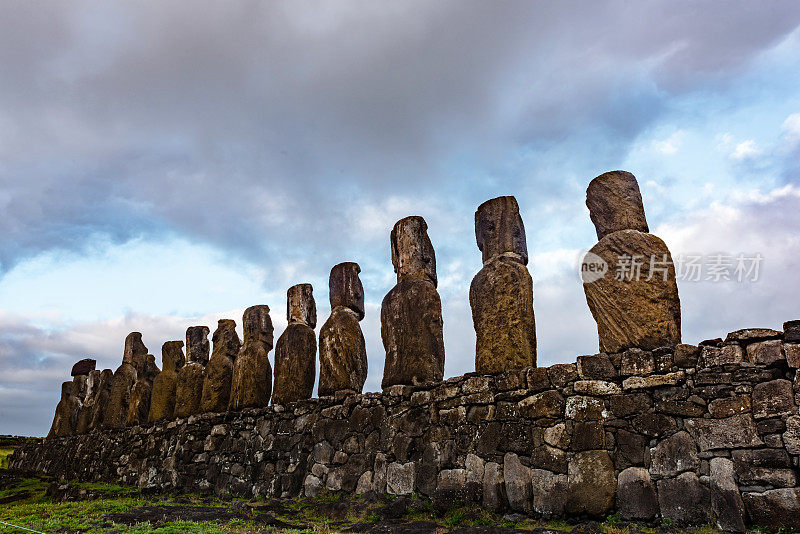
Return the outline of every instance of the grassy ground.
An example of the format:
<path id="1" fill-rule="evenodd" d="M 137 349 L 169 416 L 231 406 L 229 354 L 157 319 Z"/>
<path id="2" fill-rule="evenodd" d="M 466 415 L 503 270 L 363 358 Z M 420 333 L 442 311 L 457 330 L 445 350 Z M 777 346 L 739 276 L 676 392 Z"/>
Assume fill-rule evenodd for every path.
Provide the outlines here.
<path id="1" fill-rule="evenodd" d="M 464 534 L 487 533 L 486 527 L 501 527 L 491 532 L 543 531 L 595 534 L 661 534 L 671 532 L 690 534 L 716 534 L 720 532 L 709 526 L 692 529 L 677 529 L 667 525 L 640 525 L 623 523 L 614 515 L 602 523 L 577 523 L 537 521 L 518 517 L 502 517 L 473 506 L 456 507 L 437 514 L 429 500 L 416 497 L 394 497 L 371 494 L 357 497 L 340 493 L 325 493 L 313 498 L 239 500 L 196 495 L 145 495 L 135 488 L 107 484 L 55 483 L 47 478 L 16 475 L 8 471 L 0 471 L 0 521 L 46 533 L 66 532 L 167 533 L 179 532 L 212 533 L 270 533 L 281 534 L 354 532 L 439 534 L 456 530 Z M 25 532 L 12 526 L 0 524 L 0 533 L 20 533 Z"/>
<path id="2" fill-rule="evenodd" d="M 5 447 L 0 447 L 0 469 L 6 469 L 8 466 L 8 456 L 12 453 L 14 449 Z"/>

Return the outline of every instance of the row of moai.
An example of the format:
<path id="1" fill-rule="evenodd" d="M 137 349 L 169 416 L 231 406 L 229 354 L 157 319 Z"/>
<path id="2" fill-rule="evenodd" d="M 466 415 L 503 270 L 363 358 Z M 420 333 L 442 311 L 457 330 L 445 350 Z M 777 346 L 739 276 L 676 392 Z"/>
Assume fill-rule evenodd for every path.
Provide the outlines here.
<path id="1" fill-rule="evenodd" d="M 276 343 L 274 381 L 268 354 L 273 348 L 273 328 L 268 305 L 251 306 L 243 314 L 244 344 L 239 340 L 234 320 L 221 319 L 209 345 L 207 326 L 191 326 L 186 332 L 185 356 L 183 340 L 163 343 L 161 371 L 136 331 L 126 338 L 122 365 L 114 372 L 94 370 L 94 360 L 84 359 L 73 367 L 73 381 L 64 383 L 50 435 L 59 436 L 85 433 L 97 428 L 116 428 L 207 413 L 283 404 L 311 398 L 316 377 L 316 307 L 311 284 L 298 284 L 287 290 L 287 327 Z M 680 344 L 680 306 L 670 252 L 659 238 L 649 233 L 638 184 L 632 174 L 617 170 L 597 177 L 588 185 L 586 202 L 600 241 L 589 251 L 613 267 L 623 257 L 659 258 L 667 267 L 661 277 L 649 272 L 651 264 L 642 261 L 637 277 L 617 277 L 611 269 L 597 280 L 583 282 L 589 308 L 598 325 L 600 351 L 612 353 L 635 347 L 649 349 Z M 524 226 L 515 197 L 503 196 L 482 203 L 475 212 L 475 234 L 484 265 L 471 282 L 469 297 L 476 334 L 475 371 L 490 374 L 537 365 L 537 353 L 532 278 L 527 268 L 528 254 Z M 399 220 L 390 233 L 391 257 L 398 282 L 382 300 L 381 334 L 386 354 L 382 386 L 417 385 L 443 381 L 444 359 L 442 308 L 437 286 L 435 253 L 423 217 L 413 216 Z M 347 262 L 334 266 L 329 277 L 330 316 L 319 333 L 319 397 L 346 391 L 360 394 L 367 376 L 366 344 L 359 323 L 366 313 L 359 264 Z"/>

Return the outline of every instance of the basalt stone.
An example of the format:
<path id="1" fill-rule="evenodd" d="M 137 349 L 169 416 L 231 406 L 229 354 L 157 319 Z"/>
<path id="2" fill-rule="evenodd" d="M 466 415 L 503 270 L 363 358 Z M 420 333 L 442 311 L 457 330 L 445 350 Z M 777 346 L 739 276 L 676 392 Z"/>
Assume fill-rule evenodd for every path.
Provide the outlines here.
<path id="1" fill-rule="evenodd" d="M 489 510 L 496 513 L 502 511 L 506 503 L 505 484 L 503 473 L 503 466 L 495 462 L 486 462 L 483 483 L 483 506 Z"/>
<path id="2" fill-rule="evenodd" d="M 752 343 L 747 346 L 746 358 L 748 362 L 766 365 L 776 365 L 786 360 L 782 348 L 782 344 L 780 340 L 774 340 L 770 340 Z"/>
<path id="3" fill-rule="evenodd" d="M 411 216 L 397 221 L 390 234 L 391 258 L 398 281 L 408 278 L 429 280 L 436 287 L 437 282 L 435 252 L 427 232 L 427 224 L 423 218 L 418 216 Z"/>
<path id="4" fill-rule="evenodd" d="M 109 428 L 119 428 L 125 426 L 127 419 L 131 396 L 131 390 L 137 379 L 137 371 L 133 364 L 127 361 L 123 361 L 119 368 L 115 371 L 111 383 L 111 388 L 108 402 L 104 409 L 103 422 L 103 426 Z"/>
<path id="5" fill-rule="evenodd" d="M 72 368 L 71 372 L 71 376 L 89 375 L 96 367 L 96 360 L 89 358 L 85 358 L 75 363 Z"/>
<path id="6" fill-rule="evenodd" d="M 569 497 L 569 488 L 567 475 L 561 474 L 555 474 L 547 470 L 535 469 L 531 469 L 531 480 L 533 491 L 533 499 L 532 506 L 533 512 L 540 514 L 545 517 L 559 517 L 563 515 L 566 504 Z"/>
<path id="7" fill-rule="evenodd" d="M 352 262 L 344 262 L 334 266 L 331 270 L 329 278 L 329 298 L 332 310 L 340 306 L 353 310 L 358 316 L 359 321 L 363 319 L 365 314 L 364 297 L 364 292 L 362 284 L 359 277 L 361 270 L 359 264 Z M 312 328 L 315 326 L 308 323 Z"/>
<path id="8" fill-rule="evenodd" d="M 708 410 L 711 416 L 715 418 L 722 418 L 749 412 L 751 411 L 751 397 L 746 395 L 724 398 L 712 400 L 708 406 Z"/>
<path id="9" fill-rule="evenodd" d="M 289 324 L 277 341 L 275 353 L 275 376 L 272 403 L 281 405 L 311 398 L 316 375 L 315 363 L 317 352 L 317 342 L 314 330 L 308 325 L 297 322 Z"/>
<path id="10" fill-rule="evenodd" d="M 710 419 L 698 418 L 685 420 L 684 425 L 699 446 L 701 452 L 711 450 L 737 448 L 746 448 L 764 445 L 762 440 L 758 435 L 753 417 L 748 413 L 720 419 Z"/>
<path id="11" fill-rule="evenodd" d="M 69 436 L 75 433 L 81 403 L 77 396 L 73 395 L 73 381 L 62 382 L 61 393 L 61 398 L 56 408 L 53 422 L 47 438 Z"/>
<path id="12" fill-rule="evenodd" d="M 783 337 L 784 341 L 794 343 L 800 343 L 800 320 L 791 320 L 783 323 Z"/>
<path id="13" fill-rule="evenodd" d="M 794 394 L 792 382 L 784 379 L 779 379 L 757 384 L 753 389 L 752 398 L 753 414 L 756 419 L 786 415 L 790 415 L 797 412 L 797 408 L 794 402 Z"/>
<path id="14" fill-rule="evenodd" d="M 533 495 L 531 481 L 531 470 L 520 462 L 518 456 L 513 453 L 506 453 L 503 460 L 503 476 L 505 483 L 505 488 L 510 508 L 515 511 L 520 512 L 527 513 L 532 510 L 532 499 Z"/>
<path id="15" fill-rule="evenodd" d="M 783 435 L 783 441 L 788 452 L 795 455 L 800 455 L 800 415 L 794 415 L 787 418 L 786 423 L 786 429 Z"/>
<path id="16" fill-rule="evenodd" d="M 205 368 L 201 363 L 190 361 L 179 370 L 177 374 L 175 406 L 174 415 L 175 418 L 183 418 L 202 413 L 201 403 L 204 380 Z"/>
<path id="17" fill-rule="evenodd" d="M 743 493 L 743 500 L 751 522 L 759 526 L 777 530 L 783 528 L 800 529 L 800 488 L 785 488 L 766 491 L 762 493 Z"/>
<path id="18" fill-rule="evenodd" d="M 743 342 L 748 343 L 758 341 L 773 339 L 780 339 L 782 335 L 781 331 L 765 328 L 752 328 L 748 329 L 743 329 L 732 332 L 727 335 L 725 341 L 728 342 Z"/>
<path id="19" fill-rule="evenodd" d="M 269 307 L 265 305 L 248 307 L 243 316 L 244 336 L 244 343 L 234 363 L 232 376 L 229 410 L 239 410 L 247 408 L 268 406 L 272 391 L 272 370 L 268 357 L 268 353 L 273 347 L 273 327 L 269 312 Z"/>
<path id="20" fill-rule="evenodd" d="M 88 432 L 91 423 L 92 413 L 95 410 L 93 405 L 96 399 L 100 383 L 101 371 L 97 370 L 93 370 L 87 375 L 78 375 L 80 378 L 85 379 L 86 389 L 82 399 L 82 403 L 78 412 L 77 422 L 74 430 L 74 434 L 84 434 Z M 73 378 L 73 387 L 75 387 L 75 381 Z"/>
<path id="21" fill-rule="evenodd" d="M 674 358 L 674 362 L 678 367 L 687 368 L 692 368 L 696 367 L 700 354 L 700 347 L 687 344 L 679 344 L 675 346 Z"/>
<path id="22" fill-rule="evenodd" d="M 188 328 L 186 332 L 186 361 L 199 363 L 203 366 L 207 365 L 209 359 L 210 345 L 208 338 L 210 330 L 207 326 L 194 326 Z"/>
<path id="23" fill-rule="evenodd" d="M 711 482 L 710 486 L 711 494 L 711 503 L 718 528 L 727 532 L 745 532 L 745 509 L 734 474 L 734 466 L 732 460 L 717 457 L 710 460 L 710 470 Z"/>
<path id="24" fill-rule="evenodd" d="M 475 277 L 470 287 L 470 301 L 476 337 L 476 373 L 497 373 L 510 369 L 517 369 L 536 365 L 536 339 L 533 306 L 533 283 L 526 266 L 528 259 L 524 227 L 515 197 L 507 196 L 493 199 L 483 203 L 475 213 L 475 229 L 478 246 L 482 253 L 483 267 Z"/>
<path id="25" fill-rule="evenodd" d="M 709 490 L 701 484 L 696 474 L 692 472 L 686 472 L 677 477 L 659 480 L 657 484 L 659 503 L 662 517 L 678 524 L 703 524 L 709 521 L 710 501 Z"/>
<path id="26" fill-rule="evenodd" d="M 440 297 L 434 285 L 426 279 L 404 278 L 384 297 L 381 312 L 381 334 L 386 354 L 386 359 L 382 384 L 383 388 L 400 384 L 413 385 L 441 381 L 444 373 L 444 358 L 443 325 Z"/>
<path id="27" fill-rule="evenodd" d="M 598 240 L 612 233 L 623 230 L 637 230 L 641 232 L 649 232 L 645 216 L 641 195 L 637 181 L 633 174 L 623 171 L 611 171 L 603 174 L 592 180 L 587 189 L 586 204 L 589 210 L 591 219 L 596 228 Z"/>
<path id="28" fill-rule="evenodd" d="M 599 354 L 597 355 L 578 356 L 577 361 L 577 368 L 578 376 L 582 379 L 599 379 L 608 380 L 616 378 L 618 374 L 616 369 L 607 354 Z"/>
<path id="29" fill-rule="evenodd" d="M 607 451 L 587 451 L 577 453 L 569 463 L 568 473 L 569 495 L 565 509 L 567 513 L 578 515 L 584 514 L 594 517 L 604 517 L 613 506 L 617 485 L 613 464 Z"/>
<path id="30" fill-rule="evenodd" d="M 183 367 L 185 360 L 183 351 L 184 341 L 167 341 L 162 346 L 162 370 L 156 377 L 153 382 L 149 413 L 147 419 L 150 422 L 173 419 L 175 414 L 176 395 L 178 376 L 178 371 Z"/>
<path id="31" fill-rule="evenodd" d="M 129 406 L 126 421 L 126 426 L 133 426 L 143 424 L 147 422 L 149 414 L 152 391 L 152 381 L 141 379 L 136 381 L 131 389 Z"/>
<path id="32" fill-rule="evenodd" d="M 651 450 L 650 459 L 651 457 L 650 474 L 664 476 L 673 476 L 686 471 L 696 471 L 700 464 L 696 443 L 686 431 L 681 431 L 660 442 Z"/>
<path id="33" fill-rule="evenodd" d="M 358 313 L 349 308 L 342 306 L 338 306 L 333 309 L 331 315 L 321 328 L 319 340 L 320 376 L 318 391 L 319 396 L 331 395 L 338 391 L 346 389 L 361 393 L 367 375 L 368 365 L 366 351 L 365 340 L 359 324 L 360 317 Z"/>
<path id="34" fill-rule="evenodd" d="M 101 372 L 96 370 L 92 374 L 92 386 L 88 394 L 80 415 L 76 434 L 84 434 L 103 427 L 103 418 L 105 414 L 105 410 L 110 398 L 113 379 L 113 373 L 110 369 L 106 369 Z"/>
<path id="35" fill-rule="evenodd" d="M 139 362 L 143 362 L 149 351 L 142 341 L 142 334 L 138 332 L 132 332 L 126 337 L 123 358 L 123 362 L 133 364 L 134 366 L 138 366 Z"/>
<path id="36" fill-rule="evenodd" d="M 623 469 L 632 466 L 642 466 L 644 463 L 645 454 L 649 440 L 644 436 L 620 429 L 616 434 L 616 440 L 617 452 L 615 460 L 617 469 Z"/>
<path id="37" fill-rule="evenodd" d="M 218 327 L 212 336 L 213 348 L 212 354 L 204 374 L 201 402 L 201 409 L 202 413 L 213 412 L 217 413 L 227 411 L 229 403 L 233 370 L 233 362 L 237 355 L 241 344 L 235 329 L 235 324 L 233 320 L 224 319 L 218 321 Z"/>
<path id="38" fill-rule="evenodd" d="M 638 520 L 649 521 L 656 517 L 659 511 L 658 498 L 655 487 L 647 470 L 639 467 L 630 467 L 619 473 L 617 492 L 617 509 L 623 519 L 634 521 Z"/>
<path id="39" fill-rule="evenodd" d="M 590 251 L 611 266 L 602 278 L 584 283 L 584 290 L 590 310 L 598 326 L 599 345 L 601 352 L 614 353 L 630 348 L 649 350 L 664 346 L 674 346 L 680 343 L 680 304 L 671 254 L 663 241 L 654 235 L 632 230 L 622 230 L 606 235 Z M 619 277 L 614 266 L 623 265 L 632 258 L 643 256 L 649 260 Z M 650 258 L 654 258 L 655 263 L 651 267 Z"/>

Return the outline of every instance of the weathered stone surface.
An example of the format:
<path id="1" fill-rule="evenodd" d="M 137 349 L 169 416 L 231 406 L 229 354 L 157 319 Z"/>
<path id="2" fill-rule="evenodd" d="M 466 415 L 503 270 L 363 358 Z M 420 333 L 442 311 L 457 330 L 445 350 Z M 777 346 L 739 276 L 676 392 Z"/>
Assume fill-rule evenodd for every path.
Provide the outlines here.
<path id="1" fill-rule="evenodd" d="M 655 487 L 647 470 L 639 467 L 630 467 L 619 473 L 617 491 L 617 508 L 623 519 L 632 521 L 641 520 L 648 521 L 653 519 L 659 512 L 658 498 Z"/>
<path id="2" fill-rule="evenodd" d="M 331 395 L 340 390 L 352 390 L 361 393 L 367 374 L 368 366 L 365 342 L 359 323 L 359 315 L 349 308 L 338 306 L 333 309 L 331 315 L 321 328 L 319 340 L 320 376 L 318 391 L 319 396 Z"/>
<path id="3" fill-rule="evenodd" d="M 130 399 L 126 421 L 127 426 L 139 425 L 147 422 L 150 409 L 150 403 L 152 392 L 152 381 L 145 379 L 138 379 L 131 388 Z"/>
<path id="4" fill-rule="evenodd" d="M 96 366 L 96 360 L 89 358 L 85 358 L 75 363 L 72 368 L 71 372 L 71 376 L 88 375 L 95 370 Z"/>
<path id="5" fill-rule="evenodd" d="M 766 365 L 773 365 L 785 360 L 785 355 L 783 354 L 781 340 L 770 340 L 748 344 L 746 356 L 748 362 Z"/>
<path id="6" fill-rule="evenodd" d="M 111 387 L 108 402 L 104 408 L 103 422 L 103 426 L 109 428 L 119 428 L 125 426 L 129 408 L 132 388 L 137 379 L 137 371 L 133 364 L 124 360 L 120 366 L 114 373 L 111 383 Z M 141 342 L 141 335 L 139 335 L 138 341 Z M 146 357 L 146 348 L 144 354 Z M 139 358 L 140 354 L 135 357 Z"/>
<path id="7" fill-rule="evenodd" d="M 584 380 L 591 379 L 598 379 L 607 380 L 616 378 L 618 374 L 616 369 L 606 353 L 605 354 L 579 356 L 577 359 L 577 372 L 579 377 Z"/>
<path id="8" fill-rule="evenodd" d="M 725 342 L 744 342 L 749 343 L 749 342 L 772 339 L 780 339 L 782 333 L 773 329 L 763 328 L 750 328 L 748 329 L 742 329 L 729 333 L 726 337 Z"/>
<path id="9" fill-rule="evenodd" d="M 387 466 L 386 477 L 386 485 L 387 493 L 397 495 L 406 495 L 413 492 L 415 483 L 415 464 L 412 462 L 402 464 L 398 462 L 392 462 Z"/>
<path id="10" fill-rule="evenodd" d="M 590 251 L 604 260 L 610 267 L 604 276 L 592 282 L 584 282 L 584 289 L 589 307 L 598 325 L 599 344 L 601 352 L 614 353 L 633 347 L 648 350 L 664 346 L 674 346 L 680 343 L 680 306 L 674 269 L 670 252 L 662 240 L 653 235 L 633 230 L 623 230 L 604 236 Z M 617 278 L 614 266 L 625 264 L 626 259 L 643 256 L 647 258 L 639 267 Z M 652 256 L 656 262 L 652 270 L 649 260 Z"/>
<path id="11" fill-rule="evenodd" d="M 783 339 L 788 343 L 800 343 L 800 320 L 791 320 L 783 323 Z"/>
<path id="12" fill-rule="evenodd" d="M 800 488 L 782 488 L 759 493 L 746 493 L 742 495 L 751 522 L 759 526 L 774 529 L 787 528 L 800 529 Z"/>
<path id="13" fill-rule="evenodd" d="M 712 417 L 718 418 L 722 418 L 749 412 L 751 411 L 751 396 L 741 395 L 740 396 L 717 399 L 711 401 L 708 406 L 708 410 Z"/>
<path id="14" fill-rule="evenodd" d="M 602 424 L 597 421 L 576 421 L 573 426 L 573 433 L 571 437 L 570 450 L 579 451 L 605 449 L 606 445 L 605 438 L 606 434 Z"/>
<path id="15" fill-rule="evenodd" d="M 568 473 L 569 495 L 565 510 L 572 514 L 584 514 L 594 517 L 604 517 L 614 504 L 617 484 L 613 464 L 607 451 L 587 451 L 577 453 L 569 463 Z"/>
<path id="16" fill-rule="evenodd" d="M 701 485 L 696 474 L 691 472 L 686 472 L 677 477 L 659 480 L 657 484 L 659 504 L 662 517 L 678 524 L 702 524 L 709 521 L 710 501 L 709 490 Z"/>
<path id="17" fill-rule="evenodd" d="M 681 383 L 685 380 L 685 375 L 684 371 L 680 370 L 675 372 L 661 375 L 653 375 L 641 377 L 639 376 L 634 376 L 627 378 L 623 381 L 623 390 L 632 390 L 668 386 L 673 386 Z"/>
<path id="18" fill-rule="evenodd" d="M 86 398 L 79 414 L 78 422 L 75 433 L 78 434 L 86 434 L 94 429 L 102 427 L 102 422 L 106 406 L 110 397 L 112 378 L 113 380 L 113 373 L 110 369 L 106 369 L 101 372 L 97 370 L 91 372 L 88 379 L 89 386 Z"/>
<path id="19" fill-rule="evenodd" d="M 655 371 L 655 363 L 652 353 L 648 351 L 644 351 L 640 349 L 634 348 L 626 351 L 621 355 L 620 373 L 622 376 L 643 375 L 649 375 Z"/>
<path id="20" fill-rule="evenodd" d="M 65 437 L 74 434 L 78 424 L 78 419 L 81 403 L 77 396 L 73 395 L 73 381 L 62 382 L 61 393 L 61 398 L 56 408 L 54 419 L 47 437 Z"/>
<path id="21" fill-rule="evenodd" d="M 124 347 L 123 362 L 132 364 L 138 368 L 147 356 L 148 350 L 142 341 L 142 334 L 138 332 L 130 332 L 126 338 Z"/>
<path id="22" fill-rule="evenodd" d="M 800 368 L 800 343 L 785 343 L 783 347 L 787 362 L 790 367 L 795 369 Z"/>
<path id="23" fill-rule="evenodd" d="M 712 509 L 716 520 L 717 527 L 726 532 L 745 532 L 745 511 L 743 502 L 735 479 L 733 462 L 726 458 L 712 458 L 710 465 L 710 472 L 711 482 L 710 487 Z"/>
<path id="24" fill-rule="evenodd" d="M 386 354 L 382 387 L 386 387 L 399 384 L 417 384 L 442 381 L 444 371 L 444 351 L 441 300 L 433 284 L 426 280 L 406 278 L 399 282 L 384 298 L 381 311 L 381 334 Z"/>
<path id="25" fill-rule="evenodd" d="M 267 406 L 272 393 L 272 369 L 267 355 L 273 346 L 273 327 L 268 306 L 264 305 L 248 307 L 243 314 L 244 343 L 233 365 L 229 406 L 230 410 Z"/>
<path id="26" fill-rule="evenodd" d="M 472 281 L 469 295 L 474 327 L 476 332 L 476 347 L 475 368 L 476 372 L 489 374 L 536 365 L 536 343 L 535 322 L 533 308 L 533 282 L 527 268 L 514 257 L 501 255 L 488 260 Z"/>
<path id="27" fill-rule="evenodd" d="M 599 420 L 605 418 L 605 409 L 603 400 L 592 397 L 580 396 L 576 396 L 568 397 L 565 409 L 565 418 L 582 421 L 587 420 Z"/>
<path id="28" fill-rule="evenodd" d="M 495 462 L 486 462 L 483 483 L 483 506 L 493 512 L 500 512 L 504 507 L 506 502 L 505 487 L 505 482 L 503 476 L 503 466 Z"/>
<path id="29" fill-rule="evenodd" d="M 586 395 L 597 396 L 614 395 L 622 393 L 622 389 L 616 384 L 612 382 L 597 380 L 583 380 L 577 381 L 573 385 L 575 393 Z"/>
<path id="30" fill-rule="evenodd" d="M 550 390 L 521 399 L 518 404 L 521 413 L 528 417 L 534 418 L 551 417 L 562 417 L 565 405 L 563 397 L 556 390 Z"/>
<path id="31" fill-rule="evenodd" d="M 617 454 L 615 459 L 617 469 L 622 469 L 633 466 L 642 466 L 644 463 L 644 459 L 647 446 L 649 440 L 644 436 L 624 430 L 619 430 L 616 435 Z"/>
<path id="32" fill-rule="evenodd" d="M 173 419 L 175 415 L 175 408 L 178 370 L 182 368 L 185 362 L 183 351 L 184 341 L 167 341 L 162 346 L 162 370 L 156 377 L 153 382 L 149 413 L 147 419 L 150 422 Z"/>
<path id="33" fill-rule="evenodd" d="M 692 368 L 696 366 L 700 353 L 700 347 L 687 344 L 679 344 L 675 346 L 674 359 L 674 363 L 679 367 L 688 368 Z"/>
<path id="34" fill-rule="evenodd" d="M 686 431 L 681 431 L 660 442 L 657 446 L 651 449 L 651 463 L 649 471 L 652 475 L 665 476 L 671 477 L 690 470 L 694 471 L 698 469 L 700 464 L 696 443 Z"/>
<path id="35" fill-rule="evenodd" d="M 211 330 L 206 326 L 193 326 L 186 329 L 186 361 L 200 363 L 204 368 L 209 361 L 210 347 L 208 336 Z"/>
<path id="36" fill-rule="evenodd" d="M 646 220 L 640 191 L 635 177 L 630 173 L 623 171 L 613 171 L 602 174 L 591 181 L 587 189 L 586 204 L 590 212 L 591 219 L 596 228 L 598 240 L 612 233 L 623 230 L 637 230 L 641 232 L 649 232 Z"/>
<path id="37" fill-rule="evenodd" d="M 536 365 L 536 339 L 533 306 L 533 283 L 526 266 L 528 258 L 524 227 L 515 197 L 507 196 L 485 201 L 475 213 L 475 229 L 477 242 L 483 258 L 483 267 L 473 280 L 470 289 L 470 301 L 476 337 L 476 373 L 494 373 Z"/>
<path id="38" fill-rule="evenodd" d="M 786 419 L 786 430 L 783 434 L 783 441 L 787 451 L 791 454 L 800 455 L 800 415 L 794 415 Z"/>
<path id="39" fill-rule="evenodd" d="M 437 286 L 436 262 L 434 249 L 427 233 L 427 224 L 423 218 L 418 216 L 410 216 L 398 221 L 393 228 L 390 235 L 391 253 L 391 258 L 398 281 L 409 278 L 414 279 L 425 279 Z"/>
<path id="40" fill-rule="evenodd" d="M 744 448 L 764 445 L 757 433 L 755 423 L 750 414 L 743 414 L 721 419 L 687 419 L 684 423 L 688 431 L 699 445 L 701 451 L 731 448 Z"/>
<path id="41" fill-rule="evenodd" d="M 532 499 L 531 470 L 523 465 L 516 454 L 512 453 L 506 453 L 503 460 L 503 476 L 505 483 L 505 491 L 508 499 L 509 507 L 513 510 L 518 512 L 529 513 L 532 509 Z"/>
<path id="42" fill-rule="evenodd" d="M 241 343 L 235 329 L 235 321 L 228 319 L 220 319 L 218 323 L 218 327 L 212 337 L 213 349 L 212 354 L 204 374 L 201 402 L 201 413 L 213 412 L 217 413 L 227 411 L 229 405 L 234 361 L 240 349 Z"/>
<path id="43" fill-rule="evenodd" d="M 298 323 L 290 323 L 277 341 L 275 353 L 275 375 L 273 397 L 273 404 L 285 404 L 299 400 L 311 398 L 316 375 L 316 368 L 315 364 L 317 351 L 316 338 L 314 331 L 309 325 Z"/>
<path id="44" fill-rule="evenodd" d="M 198 362 L 190 361 L 177 372 L 175 408 L 174 413 L 174 418 L 183 418 L 202 413 L 201 403 L 204 379 L 204 366 Z"/>
<path id="45" fill-rule="evenodd" d="M 465 464 L 466 474 L 464 490 L 465 497 L 468 501 L 473 502 L 480 503 L 482 499 L 483 481 L 485 473 L 485 464 L 484 460 L 475 454 L 470 453 L 466 455 Z"/>
<path id="46" fill-rule="evenodd" d="M 752 398 L 753 414 L 756 419 L 797 413 L 797 408 L 794 403 L 794 393 L 792 384 L 789 380 L 781 379 L 758 383 L 753 389 Z"/>
<path id="47" fill-rule="evenodd" d="M 571 382 L 575 380 L 578 376 L 576 364 L 556 364 L 546 368 L 547 377 L 554 387 L 558 388 L 562 388 Z"/>
<path id="48" fill-rule="evenodd" d="M 297 323 L 307 325 L 312 329 L 316 328 L 317 317 L 315 300 L 313 296 L 313 286 L 308 283 L 294 285 L 287 290 L 287 324 Z"/>
<path id="49" fill-rule="evenodd" d="M 567 431 L 564 423 L 559 423 L 551 427 L 544 429 L 543 436 L 544 442 L 553 447 L 565 450 L 570 446 L 570 435 Z"/>
<path id="50" fill-rule="evenodd" d="M 532 511 L 545 517 L 559 517 L 563 515 L 566 504 L 569 497 L 569 488 L 567 475 L 561 474 L 555 474 L 547 470 L 535 469 L 531 469 L 531 479 L 533 498 L 532 507 Z"/>
<path id="51" fill-rule="evenodd" d="M 329 278 L 329 298 L 332 310 L 340 306 L 350 309 L 357 313 L 359 320 L 363 319 L 365 314 L 364 299 L 364 292 L 362 284 L 359 277 L 361 270 L 359 264 L 352 262 L 344 262 L 334 266 L 331 270 Z"/>

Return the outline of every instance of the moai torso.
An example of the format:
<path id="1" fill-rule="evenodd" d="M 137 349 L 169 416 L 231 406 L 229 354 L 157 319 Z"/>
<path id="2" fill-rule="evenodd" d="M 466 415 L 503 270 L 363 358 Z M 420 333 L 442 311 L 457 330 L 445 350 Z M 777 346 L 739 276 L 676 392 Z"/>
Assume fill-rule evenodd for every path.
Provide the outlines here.
<path id="1" fill-rule="evenodd" d="M 320 396 L 331 395 L 340 390 L 350 390 L 361 393 L 367 374 L 367 360 L 365 342 L 359 323 L 364 318 L 364 292 L 359 276 L 360 268 L 357 263 L 345 262 L 332 267 L 329 279 L 329 295 L 331 307 L 331 315 L 321 328 L 319 339 L 320 379 L 318 390 Z"/>
<path id="2" fill-rule="evenodd" d="M 89 372 L 86 376 L 86 393 L 81 407 L 79 413 L 75 434 L 86 434 L 91 428 L 91 424 L 100 388 L 101 371 L 94 369 L 95 364 L 81 368 L 81 369 Z M 73 375 L 76 368 L 73 366 Z"/>
<path id="3" fill-rule="evenodd" d="M 103 427 L 103 421 L 105 414 L 105 409 L 108 404 L 110 399 L 114 373 L 111 369 L 104 369 L 100 374 L 90 396 L 89 403 L 89 408 L 87 411 L 86 421 L 79 425 L 80 433 L 89 432 Z"/>
<path id="4" fill-rule="evenodd" d="M 381 334 L 386 353 L 382 388 L 399 384 L 417 384 L 442 380 L 444 369 L 443 325 L 440 298 L 436 289 L 437 284 L 435 254 L 427 232 L 427 225 L 422 217 L 411 216 L 398 221 L 391 232 L 391 246 L 392 260 L 397 277 L 397 283 L 383 299 L 381 313 Z"/>
<path id="5" fill-rule="evenodd" d="M 162 371 L 154 378 L 148 416 L 148 421 L 170 420 L 174 418 L 178 372 L 184 366 L 183 341 L 167 341 L 162 346 Z"/>
<path id="6" fill-rule="evenodd" d="M 638 185 L 633 175 L 623 171 L 614 171 L 599 176 L 592 181 L 587 189 L 587 205 L 599 239 L 582 263 L 584 289 L 590 310 L 598 325 L 599 347 L 602 352 L 614 353 L 635 347 L 647 350 L 680 344 L 680 305 L 674 268 L 670 251 L 661 239 L 649 233 Z M 604 274 L 596 275 L 587 269 L 593 264 L 606 267 Z"/>
<path id="7" fill-rule="evenodd" d="M 229 409 L 234 410 L 256 407 L 264 407 L 268 405 L 272 390 L 272 370 L 268 357 L 268 353 L 273 347 L 273 325 L 269 314 L 270 308 L 265 305 L 248 307 L 243 316 L 244 343 L 234 363 L 233 370 Z"/>
<path id="8" fill-rule="evenodd" d="M 73 380 L 62 383 L 60 400 L 56 408 L 53 423 L 47 437 L 66 437 L 74 434 L 77 426 L 77 419 L 81 404 L 77 396 L 73 394 L 74 386 Z"/>
<path id="9" fill-rule="evenodd" d="M 205 366 L 209 359 L 210 345 L 208 340 L 209 328 L 205 326 L 194 326 L 188 328 L 186 334 L 186 355 L 187 363 L 178 370 L 174 418 L 182 418 L 201 413 L 201 405 Z"/>
<path id="10" fill-rule="evenodd" d="M 528 256 L 524 227 L 516 199 L 510 196 L 496 198 L 483 203 L 475 213 L 475 232 L 478 246 L 482 253 L 483 266 L 471 283 L 469 296 L 476 336 L 475 370 L 479 373 L 497 373 L 513 369 L 536 366 L 536 338 L 533 305 L 533 286 L 532 279 L 526 267 Z"/>
<path id="11" fill-rule="evenodd" d="M 147 350 L 141 339 L 141 332 L 132 332 L 126 338 L 122 364 L 114 373 L 111 383 L 111 389 L 108 402 L 105 408 L 103 419 L 103 427 L 117 428 L 125 426 L 130 405 L 131 391 L 137 379 L 137 366 L 144 368 L 143 364 L 146 360 Z"/>
<path id="12" fill-rule="evenodd" d="M 211 357 L 206 367 L 203 382 L 201 402 L 201 413 L 211 412 L 218 413 L 227 411 L 230 399 L 230 395 L 234 361 L 241 347 L 241 343 L 235 329 L 235 321 L 227 319 L 218 320 L 218 327 L 212 337 L 213 348 Z"/>
<path id="13" fill-rule="evenodd" d="M 316 340 L 314 329 L 316 325 L 316 308 L 311 284 L 298 284 L 287 290 L 287 327 L 276 343 L 275 360 L 275 374 L 272 403 L 282 405 L 311 397 L 315 380 Z"/>
<path id="14" fill-rule="evenodd" d="M 147 422 L 149 413 L 153 382 L 160 372 L 155 362 L 155 357 L 151 354 L 147 354 L 145 358 L 137 368 L 137 379 L 132 388 L 126 423 L 129 426 L 139 425 Z"/>

